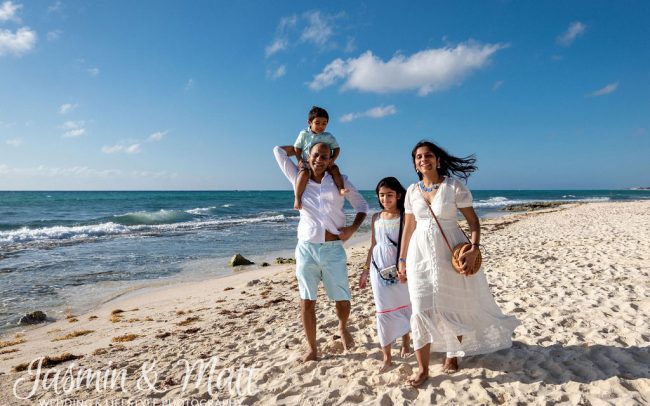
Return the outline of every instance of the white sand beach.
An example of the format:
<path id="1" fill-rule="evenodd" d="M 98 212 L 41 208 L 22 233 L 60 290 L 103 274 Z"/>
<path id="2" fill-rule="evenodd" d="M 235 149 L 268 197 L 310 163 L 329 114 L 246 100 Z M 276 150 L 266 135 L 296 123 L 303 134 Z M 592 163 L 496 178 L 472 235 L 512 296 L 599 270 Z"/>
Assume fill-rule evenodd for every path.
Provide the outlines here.
<path id="1" fill-rule="evenodd" d="M 382 356 L 376 333 L 374 307 L 371 289 L 358 290 L 358 266 L 364 262 L 369 242 L 357 243 L 348 248 L 350 283 L 353 288 L 352 312 L 349 324 L 356 346 L 345 352 L 338 334 L 334 305 L 322 294 L 317 306 L 319 362 L 298 363 L 303 347 L 303 335 L 299 312 L 299 300 L 293 265 L 277 265 L 222 278 L 149 290 L 116 299 L 88 313 L 75 315 L 25 332 L 20 336 L 0 337 L 0 405 L 31 405 L 47 399 L 86 401 L 148 400 L 148 404 L 177 404 L 180 400 L 226 401 L 232 404 L 509 404 L 636 405 L 650 402 L 650 201 L 572 205 L 484 221 L 482 241 L 486 249 L 485 268 L 494 296 L 505 313 L 517 316 L 523 324 L 515 331 L 513 348 L 496 353 L 460 359 L 461 370 L 452 376 L 441 373 L 442 354 L 432 354 L 432 377 L 418 390 L 405 384 L 417 365 L 414 355 L 406 359 L 394 358 L 394 368 L 379 375 Z M 53 366 L 60 371 L 57 389 L 55 373 L 38 375 L 14 369 L 41 356 L 56 357 L 67 352 L 80 358 Z M 125 370 L 124 387 L 64 379 L 69 366 L 72 373 L 89 371 Z M 193 363 L 203 360 L 208 367 L 198 388 L 196 369 L 183 389 L 186 372 L 183 360 Z M 207 384 L 211 359 L 215 361 L 210 389 Z M 16 399 L 14 389 L 22 398 L 35 391 L 29 399 Z M 143 365 L 156 363 L 143 375 Z M 60 339 L 76 331 L 77 337 Z M 229 391 L 228 375 L 234 384 Z"/>

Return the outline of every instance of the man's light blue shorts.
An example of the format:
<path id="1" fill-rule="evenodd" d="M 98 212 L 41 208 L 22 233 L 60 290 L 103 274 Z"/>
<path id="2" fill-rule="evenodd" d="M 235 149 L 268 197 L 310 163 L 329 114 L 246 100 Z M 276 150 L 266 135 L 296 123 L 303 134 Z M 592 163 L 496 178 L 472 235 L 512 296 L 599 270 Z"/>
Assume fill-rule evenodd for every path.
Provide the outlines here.
<path id="1" fill-rule="evenodd" d="M 351 301 L 351 295 L 349 287 L 347 268 L 347 257 L 341 241 L 331 241 L 323 243 L 315 243 L 299 241 L 295 249 L 296 265 L 296 272 L 301 300 L 316 300 L 319 283 L 322 279 L 329 300 L 340 301 Z"/>

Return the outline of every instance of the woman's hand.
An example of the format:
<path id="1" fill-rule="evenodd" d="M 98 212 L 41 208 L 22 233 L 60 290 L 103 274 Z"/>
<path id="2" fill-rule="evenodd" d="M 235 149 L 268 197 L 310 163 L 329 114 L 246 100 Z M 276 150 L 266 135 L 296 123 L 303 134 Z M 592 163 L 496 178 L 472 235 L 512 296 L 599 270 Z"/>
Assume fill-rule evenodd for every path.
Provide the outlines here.
<path id="1" fill-rule="evenodd" d="M 473 274 L 478 271 L 477 269 L 474 273 L 470 273 L 470 264 L 474 264 L 475 261 L 479 253 L 479 249 L 472 245 L 472 248 L 464 253 L 459 257 L 459 261 L 461 265 L 462 273 L 463 274 L 468 276 Z"/>
<path id="2" fill-rule="evenodd" d="M 369 271 L 366 269 L 361 273 L 359 281 L 359 287 L 360 289 L 364 289 L 366 287 L 367 281 L 369 275 Z"/>

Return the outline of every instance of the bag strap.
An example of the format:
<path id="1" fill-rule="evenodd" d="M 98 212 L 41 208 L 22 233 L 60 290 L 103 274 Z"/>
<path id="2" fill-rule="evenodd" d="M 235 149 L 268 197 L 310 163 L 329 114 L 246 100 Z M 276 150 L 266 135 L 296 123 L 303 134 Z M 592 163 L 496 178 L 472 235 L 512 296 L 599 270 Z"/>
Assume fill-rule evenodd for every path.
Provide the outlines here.
<path id="1" fill-rule="evenodd" d="M 445 242 L 451 253 L 453 254 L 453 250 L 449 243 L 447 238 L 440 223 L 439 222 L 431 207 L 431 202 L 428 201 L 425 197 L 422 191 L 419 182 L 418 185 L 418 189 L 422 198 L 423 198 L 430 213 L 433 218 L 438 226 Z M 436 192 L 437 193 L 440 191 Z"/>
<path id="2" fill-rule="evenodd" d="M 425 198 L 420 186 L 419 182 L 418 184 L 418 190 L 419 190 L 422 197 L 425 201 L 427 203 L 427 207 L 430 213 L 435 220 L 440 230 L 444 240 L 449 249 L 453 256 L 453 249 L 449 243 L 441 225 L 438 220 L 431 207 L 431 203 Z M 471 242 L 469 238 L 463 229 L 457 224 L 459 229 L 460 229 L 463 234 L 468 242 L 471 243 Z M 437 193 L 440 191 L 436 192 Z"/>

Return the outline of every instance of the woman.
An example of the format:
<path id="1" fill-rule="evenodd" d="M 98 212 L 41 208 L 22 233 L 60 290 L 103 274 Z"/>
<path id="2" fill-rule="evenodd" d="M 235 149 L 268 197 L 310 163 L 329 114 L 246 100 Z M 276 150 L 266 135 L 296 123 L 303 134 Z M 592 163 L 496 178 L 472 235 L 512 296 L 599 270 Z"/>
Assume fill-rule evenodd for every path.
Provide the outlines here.
<path id="1" fill-rule="evenodd" d="M 412 150 L 413 163 L 420 181 L 408 187 L 405 204 L 405 222 L 399 260 L 399 275 L 404 282 L 407 278 L 412 307 L 411 328 L 419 371 L 408 383 L 416 387 L 422 384 L 428 377 L 429 355 L 431 350 L 448 353 L 443 365 L 443 372 L 453 373 L 458 370 L 457 357 L 487 353 L 510 347 L 512 332 L 519 323 L 516 318 L 504 316 L 492 297 L 484 272 L 480 270 L 474 275 L 456 273 L 451 264 L 451 253 L 445 242 L 439 226 L 433 218 L 427 205 L 433 210 L 452 248 L 466 239 L 456 220 L 457 209 L 461 211 L 470 226 L 472 248 L 459 258 L 466 271 L 476 258 L 480 244 L 480 224 L 472 205 L 472 195 L 461 181 L 451 178 L 451 174 L 466 180 L 476 169 L 474 156 L 459 158 L 451 155 L 431 142 L 421 141 Z"/>

